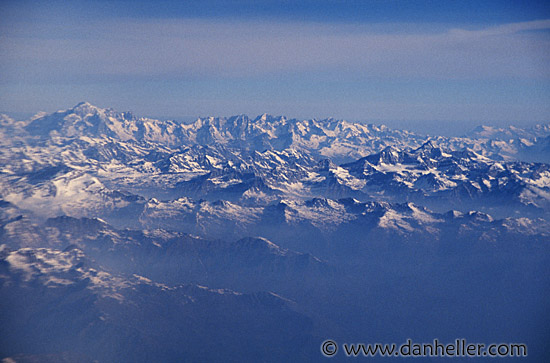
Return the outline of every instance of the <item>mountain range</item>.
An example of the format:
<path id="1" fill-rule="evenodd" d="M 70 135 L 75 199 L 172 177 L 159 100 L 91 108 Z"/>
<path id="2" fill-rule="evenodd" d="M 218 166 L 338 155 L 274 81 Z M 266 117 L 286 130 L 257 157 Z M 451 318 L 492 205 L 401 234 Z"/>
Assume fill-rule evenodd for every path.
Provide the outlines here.
<path id="1" fill-rule="evenodd" d="M 550 123 L 527 128 L 481 126 L 460 137 L 427 135 L 375 125 L 331 119 L 301 120 L 269 115 L 200 118 L 189 124 L 138 117 L 130 113 L 100 108 L 84 102 L 70 109 L 49 114 L 41 113 L 23 122 L 0 116 L 0 276 L 1 304 L 0 357 L 17 361 L 181 361 L 316 361 L 322 358 L 318 345 L 328 337 L 337 341 L 423 339 L 477 338 L 481 341 L 527 341 L 530 345 L 530 357 L 544 357 L 549 349 L 542 343 L 549 335 L 548 293 L 550 284 Z"/>

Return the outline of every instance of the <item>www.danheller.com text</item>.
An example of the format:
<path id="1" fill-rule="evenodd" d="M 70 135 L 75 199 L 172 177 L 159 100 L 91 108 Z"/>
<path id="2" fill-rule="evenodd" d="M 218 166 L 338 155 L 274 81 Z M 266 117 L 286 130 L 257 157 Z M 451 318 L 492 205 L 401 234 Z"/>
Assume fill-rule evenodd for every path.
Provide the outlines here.
<path id="1" fill-rule="evenodd" d="M 329 357 L 335 356 L 340 351 L 348 357 L 356 357 L 361 356 L 372 357 L 376 356 L 389 357 L 527 357 L 527 345 L 523 343 L 493 343 L 489 344 L 481 343 L 470 343 L 465 339 L 461 338 L 449 343 L 443 343 L 436 339 L 429 343 L 421 343 L 413 342 L 410 338 L 400 345 L 393 343 L 386 344 L 382 343 L 343 343 L 339 345 L 336 341 L 328 339 L 321 344 L 321 351 L 324 356 Z"/>

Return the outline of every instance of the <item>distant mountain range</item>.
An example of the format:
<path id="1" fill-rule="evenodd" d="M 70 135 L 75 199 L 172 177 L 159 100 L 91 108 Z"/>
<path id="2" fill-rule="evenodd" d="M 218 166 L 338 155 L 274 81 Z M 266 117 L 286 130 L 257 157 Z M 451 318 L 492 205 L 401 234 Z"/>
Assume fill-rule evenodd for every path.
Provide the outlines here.
<path id="1" fill-rule="evenodd" d="M 372 125 L 331 119 L 301 120 L 265 115 L 199 119 L 190 124 L 142 118 L 82 102 L 71 109 L 16 121 L 2 114 L 0 120 L 0 288 L 3 299 L 0 311 L 0 357 L 23 361 L 46 359 L 76 361 L 235 361 L 319 361 L 319 344 L 325 339 L 399 339 L 414 336 L 431 341 L 437 337 L 529 341 L 534 357 L 545 355 L 542 323 L 550 323 L 547 304 L 550 269 L 550 124 L 521 129 L 480 126 L 462 137 L 429 136 Z"/>

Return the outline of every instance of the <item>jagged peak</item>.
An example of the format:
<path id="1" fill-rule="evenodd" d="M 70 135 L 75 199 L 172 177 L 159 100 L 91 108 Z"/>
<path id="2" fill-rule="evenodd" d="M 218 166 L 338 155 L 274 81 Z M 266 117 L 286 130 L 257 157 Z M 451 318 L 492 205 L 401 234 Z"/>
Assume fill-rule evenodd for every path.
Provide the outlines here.
<path id="1" fill-rule="evenodd" d="M 491 215 L 478 211 L 469 211 L 467 214 L 467 216 L 472 218 L 476 220 L 487 222 L 493 222 L 493 219 Z"/>
<path id="2" fill-rule="evenodd" d="M 255 118 L 254 118 L 252 122 L 256 123 L 261 122 L 268 122 L 266 121 L 275 122 L 280 122 L 284 123 L 288 120 L 286 116 L 282 116 L 282 115 L 277 116 L 266 113 L 259 115 Z"/>
<path id="3" fill-rule="evenodd" d="M 270 118 L 272 118 L 272 116 L 266 113 L 265 113 L 261 115 L 256 118 L 263 121 L 265 121 Z"/>
<path id="4" fill-rule="evenodd" d="M 450 210 L 444 214 L 444 216 L 452 219 L 459 218 L 460 218 L 464 217 L 464 213 L 460 211 L 454 210 Z"/>
<path id="5" fill-rule="evenodd" d="M 402 151 L 394 145 L 387 145 L 380 153 L 380 154 L 385 153 L 390 153 L 394 152 L 401 153 Z"/>
<path id="6" fill-rule="evenodd" d="M 90 103 L 86 101 L 82 101 L 80 102 L 72 108 L 82 107 L 84 106 L 87 107 L 96 107 L 94 106 Z"/>
<path id="7" fill-rule="evenodd" d="M 489 160 L 489 159 L 479 154 L 475 151 L 468 147 L 467 147 L 462 150 L 456 151 L 453 152 L 453 155 L 463 159 L 478 159 Z"/>
<path id="8" fill-rule="evenodd" d="M 437 149 L 438 147 L 433 141 L 432 139 L 428 139 L 428 140 L 414 151 L 427 150 Z"/>
<path id="9" fill-rule="evenodd" d="M 443 152 L 443 150 L 437 144 L 432 141 L 434 140 L 429 139 L 419 147 L 411 152 L 414 154 L 420 154 L 425 155 L 429 157 L 434 157 L 436 158 L 442 156 Z"/>
<path id="10" fill-rule="evenodd" d="M 399 149 L 393 145 L 389 145 L 382 150 L 378 153 L 369 155 L 359 160 L 365 160 L 372 163 L 377 163 L 381 162 L 385 163 L 394 164 L 399 163 L 402 159 L 403 155 L 403 151 Z"/>
<path id="11" fill-rule="evenodd" d="M 323 159 L 319 161 L 317 165 L 319 171 L 327 171 L 331 169 L 335 169 L 337 166 L 332 160 L 328 159 Z"/>
<path id="12" fill-rule="evenodd" d="M 305 205 L 311 206 L 324 207 L 332 207 L 331 202 L 335 202 L 327 198 L 321 197 L 316 197 L 309 200 L 305 201 Z"/>
<path id="13" fill-rule="evenodd" d="M 82 101 L 76 105 L 71 109 L 69 110 L 75 113 L 85 113 L 83 112 L 90 113 L 95 113 L 99 111 L 105 111 L 102 108 L 95 106 L 90 103 L 86 101 Z"/>

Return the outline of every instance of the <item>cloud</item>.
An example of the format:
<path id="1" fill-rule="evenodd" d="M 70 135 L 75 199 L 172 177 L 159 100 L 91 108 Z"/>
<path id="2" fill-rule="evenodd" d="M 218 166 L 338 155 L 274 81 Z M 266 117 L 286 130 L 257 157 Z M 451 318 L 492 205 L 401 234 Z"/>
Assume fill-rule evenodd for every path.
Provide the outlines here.
<path id="1" fill-rule="evenodd" d="M 486 28 L 481 30 L 474 30 L 452 29 L 450 32 L 451 34 L 465 37 L 482 37 L 515 34 L 521 32 L 527 31 L 542 30 L 546 30 L 550 29 L 550 19 L 545 20 L 539 20 L 524 22 L 512 23 L 491 27 Z"/>
<path id="2" fill-rule="evenodd" d="M 29 25 L 10 30 L 4 30 L 0 40 L 0 74 L 5 81 L 25 81 L 86 80 L 126 77 L 180 78 L 255 77 L 284 73 L 315 73 L 322 77 L 334 77 L 340 79 L 372 78 L 481 79 L 501 78 L 526 79 L 550 79 L 550 37 L 548 32 L 531 32 L 550 28 L 550 20 L 507 24 L 478 30 L 448 29 L 410 31 L 411 25 L 403 32 L 400 24 L 385 25 L 385 30 L 367 25 L 262 22 L 258 21 L 238 22 L 187 19 L 157 20 L 113 19 L 69 24 Z"/>

